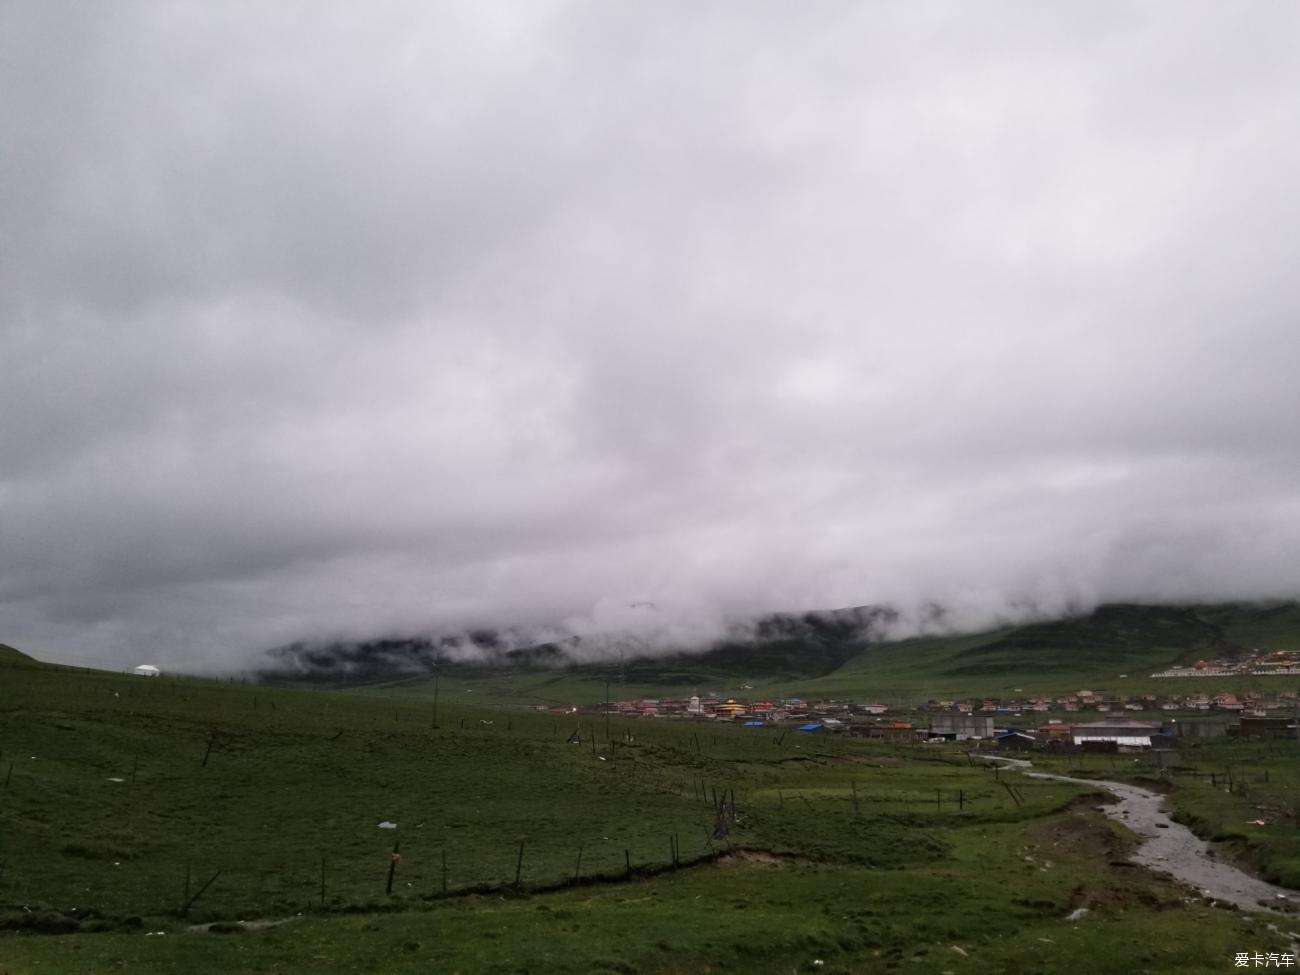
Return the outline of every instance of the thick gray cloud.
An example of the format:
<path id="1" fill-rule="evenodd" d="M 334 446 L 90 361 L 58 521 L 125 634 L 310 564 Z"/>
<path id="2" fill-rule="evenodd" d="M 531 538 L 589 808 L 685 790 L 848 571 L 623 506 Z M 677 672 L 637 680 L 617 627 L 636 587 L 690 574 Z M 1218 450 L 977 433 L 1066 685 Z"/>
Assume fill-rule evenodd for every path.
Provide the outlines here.
<path id="1" fill-rule="evenodd" d="M 1292 279 L 1300 261 L 1300 11 L 1292 3 L 712 4 L 76 4 L 0 3 L 0 639 L 64 660 L 221 664 L 289 639 L 502 624 L 566 624 L 583 633 L 631 624 L 679 635 L 714 632 L 727 614 L 887 602 L 911 613 L 938 601 L 961 623 L 1103 599 L 1277 596 L 1300 594 L 1300 293 Z"/>

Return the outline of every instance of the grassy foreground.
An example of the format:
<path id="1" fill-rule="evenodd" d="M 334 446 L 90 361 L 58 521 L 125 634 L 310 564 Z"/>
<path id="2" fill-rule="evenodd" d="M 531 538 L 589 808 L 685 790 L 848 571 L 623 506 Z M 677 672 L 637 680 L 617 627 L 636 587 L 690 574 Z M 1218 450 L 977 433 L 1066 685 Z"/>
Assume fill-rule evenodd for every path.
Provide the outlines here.
<path id="1" fill-rule="evenodd" d="M 1100 817 L 1078 786 L 1021 779 L 1018 798 L 960 753 L 706 725 L 588 720 L 443 703 L 436 721 L 429 703 L 196 681 L 140 678 L 0 662 L 0 972 L 491 972 L 1224 971 L 1237 951 L 1282 951 L 1288 939 L 1256 918 L 1208 908 L 1179 887 L 1123 862 L 1129 837 Z M 239 920 L 287 921 L 261 930 L 241 930 Z"/>

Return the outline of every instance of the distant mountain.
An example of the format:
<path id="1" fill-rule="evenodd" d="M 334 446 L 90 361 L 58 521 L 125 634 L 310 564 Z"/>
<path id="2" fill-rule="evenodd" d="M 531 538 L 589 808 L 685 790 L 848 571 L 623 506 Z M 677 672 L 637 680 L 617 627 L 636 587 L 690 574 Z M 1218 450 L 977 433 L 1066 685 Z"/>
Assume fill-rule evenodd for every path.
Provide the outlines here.
<path id="1" fill-rule="evenodd" d="M 863 650 L 896 615 L 889 610 L 872 606 L 796 614 L 776 613 L 730 627 L 726 637 L 702 647 L 685 645 L 666 648 L 637 633 L 611 633 L 530 644 L 519 631 L 477 630 L 451 636 L 377 639 L 357 642 L 296 643 L 268 651 L 266 666 L 257 670 L 262 679 L 336 683 L 368 683 L 431 674 L 435 668 L 464 673 L 505 668 L 516 669 L 578 667 L 593 672 L 630 677 L 653 674 L 656 681 L 689 683 L 703 676 L 726 675 L 809 677 L 829 672 Z"/>
<path id="2" fill-rule="evenodd" d="M 887 636 L 898 615 L 884 607 L 862 607 L 797 614 L 771 614 L 731 628 L 726 637 L 703 646 L 661 647 L 636 634 L 577 636 L 532 645 L 521 632 L 485 630 L 434 638 L 391 638 L 357 642 L 301 643 L 271 650 L 258 676 L 267 680 L 331 683 L 369 683 L 427 676 L 435 671 L 463 674 L 550 669 L 579 673 L 590 679 L 666 685 L 701 685 L 717 680 L 808 680 L 843 674 L 897 675 L 912 672 L 943 678 L 966 679 L 1028 674 L 1054 675 L 1150 668 L 1207 658 L 1233 657 L 1254 649 L 1300 649 L 1300 603 L 1288 602 L 1193 605 L 1106 604 L 1086 613 L 972 634 L 942 631 L 943 611 L 935 609 L 929 636 L 890 640 Z"/>
<path id="3" fill-rule="evenodd" d="M 262 678 L 272 680 L 296 680 L 327 683 L 365 683 L 431 674 L 437 666 L 448 666 L 454 661 L 473 657 L 487 666 L 506 666 L 510 664 L 513 643 L 504 632 L 484 629 L 451 636 L 435 637 L 383 638 L 363 641 L 297 642 L 267 651 L 267 665 L 255 669 Z"/>

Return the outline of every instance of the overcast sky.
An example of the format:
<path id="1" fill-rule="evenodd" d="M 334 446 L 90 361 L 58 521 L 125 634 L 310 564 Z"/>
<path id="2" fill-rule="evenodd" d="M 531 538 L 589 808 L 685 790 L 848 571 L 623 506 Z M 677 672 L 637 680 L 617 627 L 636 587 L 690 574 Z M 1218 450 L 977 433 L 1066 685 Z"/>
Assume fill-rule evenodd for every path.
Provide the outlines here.
<path id="1" fill-rule="evenodd" d="M 566 624 L 584 631 L 647 622 L 700 630 L 745 612 L 889 603 L 910 612 L 932 600 L 971 625 L 1005 613 L 1105 600 L 1300 595 L 1300 6 L 1292 3 L 818 3 L 84 3 L 9 0 L 0 18 L 0 640 L 57 661 L 221 666 L 295 638 L 429 632 L 475 624 Z"/>

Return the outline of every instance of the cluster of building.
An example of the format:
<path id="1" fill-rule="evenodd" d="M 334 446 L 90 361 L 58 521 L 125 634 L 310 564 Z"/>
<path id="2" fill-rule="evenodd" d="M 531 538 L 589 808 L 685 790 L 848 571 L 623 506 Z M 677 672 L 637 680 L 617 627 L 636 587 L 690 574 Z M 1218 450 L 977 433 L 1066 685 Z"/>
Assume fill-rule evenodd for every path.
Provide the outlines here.
<path id="1" fill-rule="evenodd" d="M 659 717 L 700 720 L 749 721 L 774 724 L 815 719 L 843 723 L 854 717 L 883 715 L 889 710 L 885 704 L 859 704 L 849 701 L 830 701 L 808 702 L 798 698 L 784 698 L 772 700 L 740 700 L 710 696 L 693 695 L 683 699 L 642 699 L 611 702 L 603 707 L 614 713 L 626 716 Z"/>
<path id="2" fill-rule="evenodd" d="M 1291 676 L 1300 675 L 1300 653 L 1289 651 L 1264 652 L 1256 650 L 1243 657 L 1210 661 L 1198 660 L 1193 666 L 1168 668 L 1150 675 L 1155 678 L 1194 678 L 1236 676 Z"/>
<path id="3" fill-rule="evenodd" d="M 1198 693 L 1162 695 L 1144 694 L 1125 695 L 1081 689 L 1074 693 L 1054 696 L 1040 696 L 1021 699 L 987 699 L 976 701 L 930 701 L 927 708 L 955 711 L 961 713 L 1021 714 L 1030 713 L 1095 711 L 1100 713 L 1160 711 L 1171 712 L 1219 711 L 1240 712 L 1263 715 L 1269 711 L 1296 707 L 1296 691 L 1280 690 L 1275 693 Z"/>
<path id="4" fill-rule="evenodd" d="M 1139 750 L 1174 746 L 1176 737 L 1174 729 L 1159 722 L 1141 721 L 1124 718 L 1110 718 L 1099 721 L 1073 724 L 1057 720 L 1035 727 L 995 727 L 993 717 L 973 715 L 937 715 L 930 718 L 927 741 L 990 741 L 1000 749 L 1027 750 L 1031 749 L 1100 751 Z"/>
<path id="5" fill-rule="evenodd" d="M 840 734 L 905 742 L 970 741 L 1006 749 L 1117 751 L 1172 747 L 1177 737 L 1231 734 L 1273 737 L 1297 737 L 1294 713 L 1300 705 L 1297 693 L 1283 691 L 1275 695 L 1197 694 L 1162 697 L 1151 695 L 1116 697 L 1084 689 L 1072 694 L 1021 699 L 933 700 L 902 715 L 890 715 L 888 705 L 840 700 L 807 701 L 799 698 L 746 700 L 696 695 L 679 699 L 630 699 L 599 705 L 595 710 L 630 717 L 733 722 L 754 728 L 785 725 L 807 733 Z M 1089 722 L 1042 718 L 1037 722 L 1023 720 L 1038 712 L 1072 712 L 1097 711 L 1105 715 Z M 1133 712 L 1223 712 L 1181 722 L 1173 715 L 1162 721 L 1141 720 Z"/>
<path id="6" fill-rule="evenodd" d="M 999 717 L 1020 717 L 1037 713 L 1088 712 L 1123 715 L 1134 712 L 1228 712 L 1262 717 L 1273 711 L 1294 710 L 1300 702 L 1296 691 L 1280 691 L 1272 694 L 1223 692 L 1176 695 L 1119 695 L 1082 689 L 1070 694 L 1016 698 L 989 698 L 965 700 L 930 700 L 921 710 L 928 714 L 977 715 Z M 808 701 L 798 698 L 761 699 L 753 700 L 694 695 L 684 699 L 628 699 L 597 706 L 597 710 L 628 716 L 684 719 L 757 722 L 775 724 L 817 719 L 847 724 L 862 718 L 878 718 L 888 715 L 891 707 L 882 703 L 859 703 L 847 700 Z"/>

